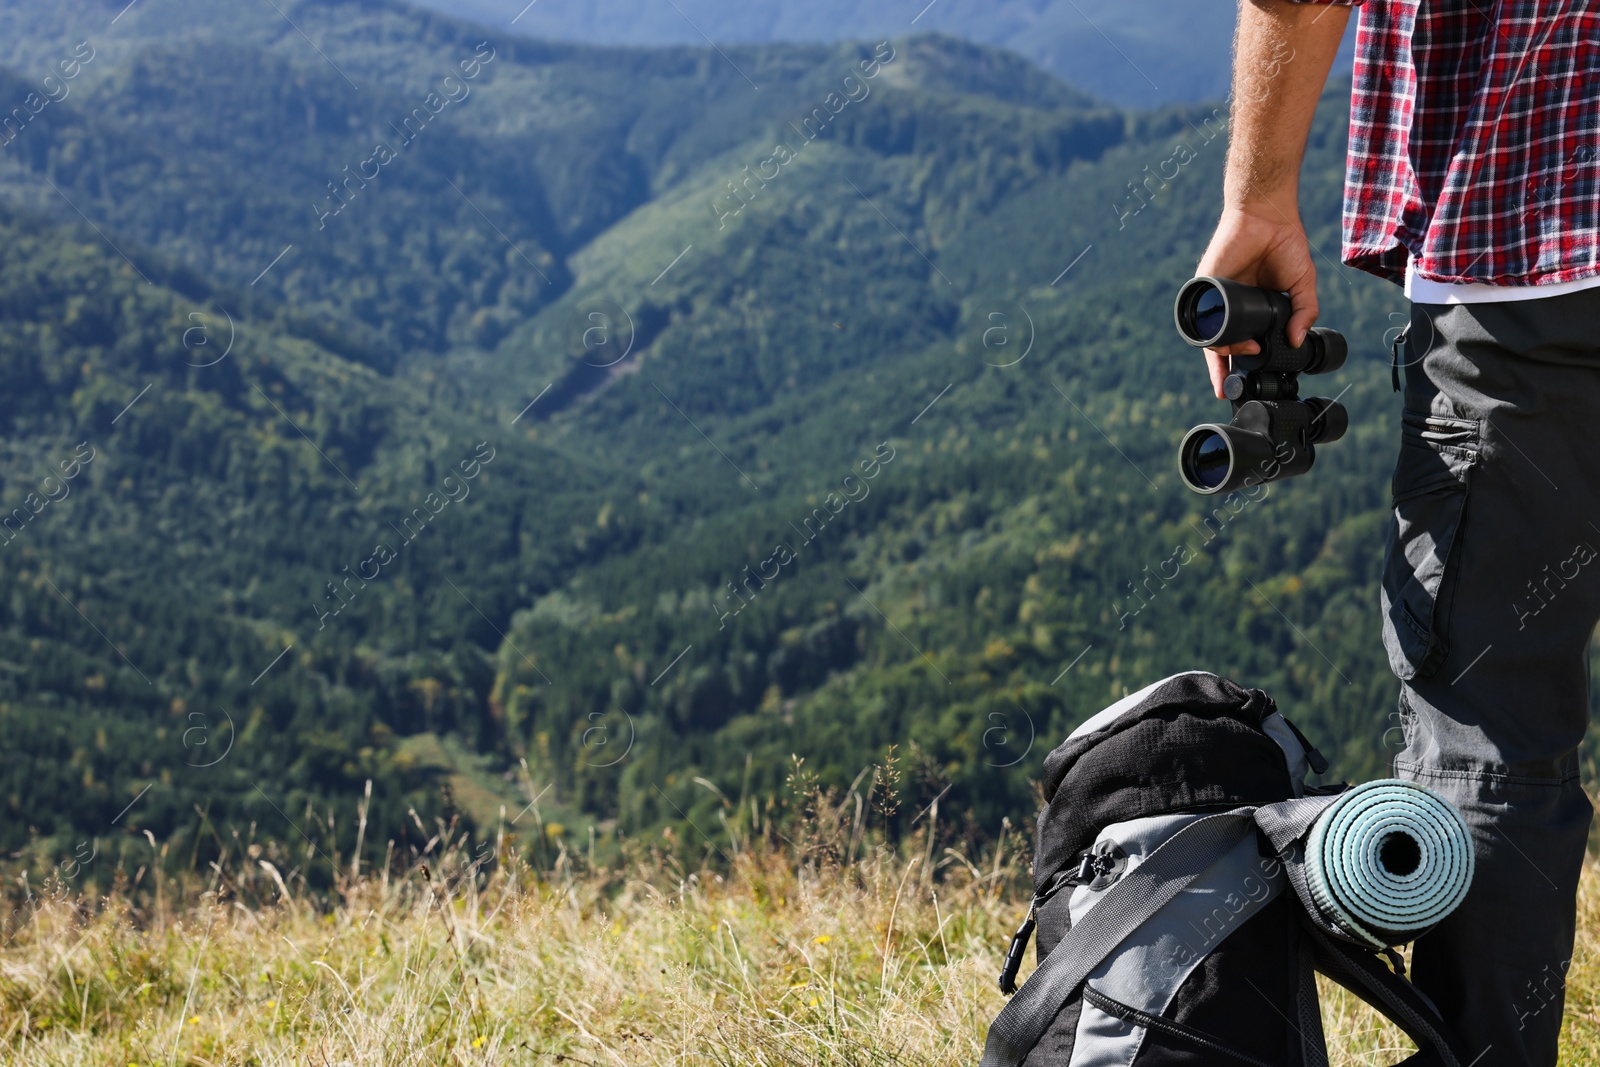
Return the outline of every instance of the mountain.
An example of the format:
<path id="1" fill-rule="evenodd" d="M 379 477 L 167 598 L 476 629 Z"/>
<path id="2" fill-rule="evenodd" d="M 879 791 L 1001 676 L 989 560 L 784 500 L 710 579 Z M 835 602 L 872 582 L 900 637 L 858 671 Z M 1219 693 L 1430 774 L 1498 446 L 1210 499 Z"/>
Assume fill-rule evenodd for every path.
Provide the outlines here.
<path id="1" fill-rule="evenodd" d="M 1323 387 L 1350 407 L 1352 430 L 1309 474 L 1252 500 L 1204 501 L 1180 487 L 1172 451 L 1188 425 L 1221 417 L 1196 356 L 1171 333 L 1170 299 L 1197 259 L 1217 212 L 1227 113 L 1222 103 L 1125 112 L 1072 88 L 1012 53 L 935 33 L 836 43 L 633 48 L 533 41 L 385 0 L 320 0 L 234 9 L 185 0 L 135 6 L 73 0 L 40 12 L 0 4 L 1 92 L 21 109 L 0 137 L 0 357 L 7 369 L 0 496 L 0 713 L 10 757 L 0 770 L 0 849 L 42 869 L 91 838 L 111 865 L 156 834 L 192 865 L 254 834 L 306 845 L 298 878 L 326 885 L 333 850 L 427 851 L 438 823 L 525 834 L 524 848 L 616 854 L 628 837 L 665 834 L 689 855 L 717 849 L 725 804 L 773 796 L 797 780 L 840 791 L 894 746 L 901 827 L 941 795 L 947 833 L 979 837 L 1029 817 L 1041 753 L 1095 709 L 1162 675 L 1201 664 L 1268 689 L 1349 776 L 1381 773 L 1396 737 L 1375 604 L 1394 420 L 1385 335 L 1406 306 L 1398 290 L 1335 264 L 1348 87 L 1331 89 L 1318 116 L 1303 186 L 1329 323 L 1349 335 L 1352 360 Z"/>
<path id="2" fill-rule="evenodd" d="M 1110 0 L 944 0 L 904 2 L 827 0 L 802 6 L 722 0 L 588 0 L 535 0 L 425 0 L 428 6 L 496 28 L 539 38 L 645 46 L 877 39 L 931 30 L 1011 49 L 1073 84 L 1123 106 L 1138 107 L 1221 98 L 1227 93 L 1235 6 L 1227 0 L 1133 0 L 1127 3 Z"/>
<path id="3" fill-rule="evenodd" d="M 963 0 L 849 3 L 831 0 L 800 6 L 730 0 L 590 0 L 584 3 L 560 0 L 422 0 L 428 6 L 494 27 L 537 37 L 594 43 L 644 45 L 867 39 L 925 31 L 941 32 L 1013 50 L 1067 81 L 1117 105 L 1138 108 L 1222 98 L 1228 91 L 1236 4 L 1221 0 L 1007 0 L 998 3 Z M 1349 39 L 1336 68 L 1338 76 L 1349 76 L 1352 56 Z"/>

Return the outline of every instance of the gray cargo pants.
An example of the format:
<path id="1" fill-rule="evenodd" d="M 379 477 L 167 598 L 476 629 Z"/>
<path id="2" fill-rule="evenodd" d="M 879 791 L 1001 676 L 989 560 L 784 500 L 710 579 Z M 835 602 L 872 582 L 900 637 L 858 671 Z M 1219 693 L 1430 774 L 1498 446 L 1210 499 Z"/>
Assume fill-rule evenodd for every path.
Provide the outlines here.
<path id="1" fill-rule="evenodd" d="M 1556 1064 L 1565 980 L 1573 952 L 1575 895 L 1593 810 L 1578 780 L 1578 748 L 1589 719 L 1587 648 L 1600 614 L 1600 288 L 1537 300 L 1469 305 L 1412 305 L 1399 455 L 1393 479 L 1394 512 L 1383 575 L 1384 644 L 1401 685 L 1399 704 L 1406 746 L 1394 760 L 1395 774 L 1435 789 L 1459 807 L 1472 830 L 1477 858 L 1475 881 L 1462 907 L 1414 946 L 1413 979 L 1461 1033 L 1468 1060 L 1480 1067 Z"/>

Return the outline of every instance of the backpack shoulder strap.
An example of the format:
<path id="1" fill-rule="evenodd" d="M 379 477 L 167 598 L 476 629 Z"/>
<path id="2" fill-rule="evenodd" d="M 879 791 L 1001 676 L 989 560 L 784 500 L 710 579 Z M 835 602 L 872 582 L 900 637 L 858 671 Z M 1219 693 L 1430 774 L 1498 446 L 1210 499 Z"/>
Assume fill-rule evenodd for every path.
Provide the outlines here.
<path id="1" fill-rule="evenodd" d="M 1250 808 L 1197 819 L 1171 837 L 1111 887 L 1081 921 L 1072 926 L 996 1018 L 988 1031 L 981 1067 L 1014 1067 L 1020 1065 L 1082 982 L 1124 940 L 1205 871 L 1219 857 L 1256 831 Z"/>
<path id="2" fill-rule="evenodd" d="M 1299 1035 L 1301 1043 L 1301 1067 L 1329 1067 L 1326 1041 L 1322 1024 L 1319 993 L 1316 978 L 1316 952 L 1312 939 L 1304 930 L 1304 921 L 1302 913 L 1295 921 L 1299 935 L 1295 940 L 1296 975 L 1293 1001 L 1296 1019 L 1291 1025 Z"/>
<path id="3" fill-rule="evenodd" d="M 1317 969 L 1381 1012 L 1422 1049 L 1432 1049 L 1442 1067 L 1469 1067 L 1456 1038 L 1439 1017 L 1439 1009 L 1416 987 L 1380 963 L 1377 956 L 1332 938 L 1311 922 L 1304 926 L 1309 931 Z"/>

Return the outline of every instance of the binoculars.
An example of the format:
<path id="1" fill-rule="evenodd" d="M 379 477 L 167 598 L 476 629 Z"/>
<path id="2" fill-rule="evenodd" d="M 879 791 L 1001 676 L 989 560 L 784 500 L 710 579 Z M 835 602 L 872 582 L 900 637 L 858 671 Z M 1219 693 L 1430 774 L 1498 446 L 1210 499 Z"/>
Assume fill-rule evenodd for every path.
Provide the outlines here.
<path id="1" fill-rule="evenodd" d="M 1227 346 L 1255 339 L 1261 350 L 1255 355 L 1233 355 L 1223 392 L 1233 405 L 1229 424 L 1201 424 L 1187 431 L 1179 448 L 1180 473 L 1190 489 L 1201 494 L 1218 494 L 1308 472 L 1315 460 L 1314 445 L 1340 440 L 1348 428 L 1348 415 L 1341 404 L 1323 397 L 1300 398 L 1298 375 L 1336 372 L 1347 359 L 1347 340 L 1333 329 L 1313 328 L 1298 348 L 1290 344 L 1285 330 L 1293 309 L 1288 295 L 1222 278 L 1195 277 L 1183 285 L 1175 301 L 1177 331 L 1189 345 L 1199 348 Z"/>

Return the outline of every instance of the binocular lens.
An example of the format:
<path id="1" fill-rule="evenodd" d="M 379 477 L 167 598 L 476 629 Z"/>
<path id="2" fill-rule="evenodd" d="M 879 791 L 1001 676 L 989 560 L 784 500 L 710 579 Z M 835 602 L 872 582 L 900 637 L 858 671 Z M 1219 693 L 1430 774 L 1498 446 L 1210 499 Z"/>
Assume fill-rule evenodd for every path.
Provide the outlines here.
<path id="1" fill-rule="evenodd" d="M 1224 278 L 1196 277 L 1185 283 L 1174 302 L 1175 325 L 1186 342 L 1195 347 L 1226 346 L 1253 339 L 1266 344 L 1274 339 L 1267 336 L 1280 329 L 1291 313 L 1290 302 L 1285 294 L 1255 287 Z"/>
<path id="2" fill-rule="evenodd" d="M 1205 278 L 1196 278 L 1187 283 L 1180 292 L 1176 304 L 1176 315 L 1179 332 L 1190 345 L 1202 346 L 1213 342 L 1227 327 L 1228 305 L 1221 288 Z"/>
<path id="3" fill-rule="evenodd" d="M 1226 317 L 1226 304 L 1220 289 L 1209 285 L 1202 288 L 1195 294 L 1188 309 L 1188 314 L 1191 336 L 1202 338 L 1213 338 L 1221 333 Z"/>
<path id="4" fill-rule="evenodd" d="M 1213 490 L 1221 486 L 1228 476 L 1232 463 L 1231 449 L 1222 435 L 1212 430 L 1193 435 L 1186 443 L 1181 459 L 1185 479 L 1193 486 Z"/>

